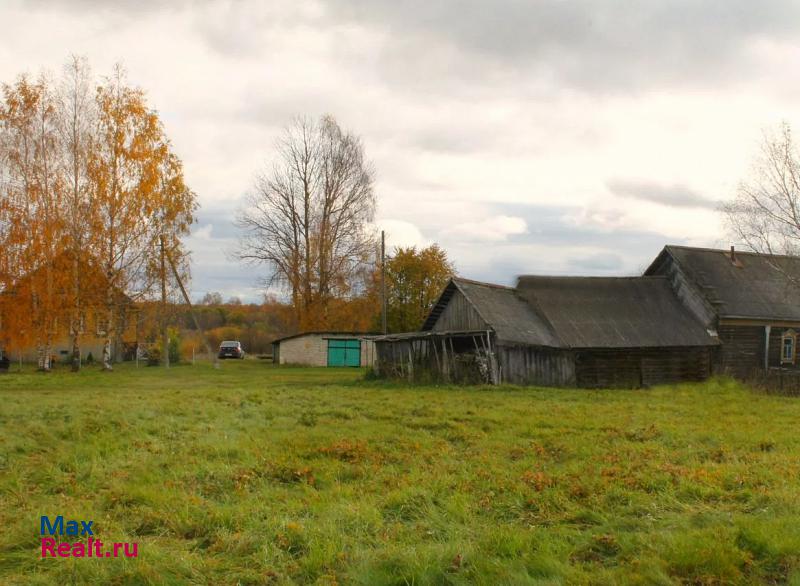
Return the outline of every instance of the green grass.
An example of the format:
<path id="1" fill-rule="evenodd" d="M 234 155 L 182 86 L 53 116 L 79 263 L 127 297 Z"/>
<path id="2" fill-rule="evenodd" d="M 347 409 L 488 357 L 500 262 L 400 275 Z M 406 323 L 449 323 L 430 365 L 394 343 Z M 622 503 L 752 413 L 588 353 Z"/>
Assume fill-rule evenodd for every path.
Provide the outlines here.
<path id="1" fill-rule="evenodd" d="M 636 391 L 600 391 L 517 388 L 410 387 L 361 380 L 363 372 L 341 369 L 276 368 L 254 361 L 224 363 L 218 372 L 205 365 L 160 369 L 123 367 L 112 373 L 14 373 L 0 377 L 0 584 L 262 584 L 269 583 L 366 584 L 657 584 L 800 583 L 800 400 L 755 394 L 728 380 Z M 44 514 L 93 520 L 98 539 L 139 542 L 139 559 L 40 559 L 39 517 Z"/>

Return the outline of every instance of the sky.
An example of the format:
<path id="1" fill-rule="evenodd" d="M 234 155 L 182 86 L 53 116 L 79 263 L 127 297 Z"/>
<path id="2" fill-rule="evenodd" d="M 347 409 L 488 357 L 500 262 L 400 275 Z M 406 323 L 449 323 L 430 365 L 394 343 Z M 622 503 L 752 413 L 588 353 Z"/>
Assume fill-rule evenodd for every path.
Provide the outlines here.
<path id="1" fill-rule="evenodd" d="M 281 1 L 253 0 L 1 1 L 0 81 L 11 82 L 19 73 L 58 72 L 70 54 L 86 55 L 96 75 L 108 74 L 115 62 L 123 62 L 131 82 L 142 87 L 160 114 L 201 206 L 191 237 L 193 297 L 211 290 L 255 302 L 267 267 L 244 267 L 229 259 L 238 235 L 232 219 L 258 173 L 272 166 L 275 139 L 294 116 L 332 114 L 342 126 L 361 136 L 376 171 L 377 227 L 386 230 L 389 247 L 440 243 L 464 277 L 511 285 L 519 274 L 590 275 L 633 275 L 642 271 L 665 243 L 725 247 L 732 243 L 717 210 L 749 173 L 764 133 L 784 121 L 794 124 L 800 91 L 800 2 L 743 0 L 540 0 L 379 0 Z"/>

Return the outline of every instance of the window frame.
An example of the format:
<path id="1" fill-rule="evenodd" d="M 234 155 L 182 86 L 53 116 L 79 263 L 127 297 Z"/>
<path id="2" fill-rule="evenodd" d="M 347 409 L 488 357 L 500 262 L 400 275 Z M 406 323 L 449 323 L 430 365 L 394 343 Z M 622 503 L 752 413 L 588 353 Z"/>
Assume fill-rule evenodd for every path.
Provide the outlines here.
<path id="1" fill-rule="evenodd" d="M 796 347 L 797 339 L 797 335 L 795 331 L 791 329 L 782 332 L 781 340 L 780 361 L 781 365 L 786 364 L 795 364 L 797 351 Z M 786 353 L 787 341 L 791 341 L 791 356 L 787 356 Z"/>

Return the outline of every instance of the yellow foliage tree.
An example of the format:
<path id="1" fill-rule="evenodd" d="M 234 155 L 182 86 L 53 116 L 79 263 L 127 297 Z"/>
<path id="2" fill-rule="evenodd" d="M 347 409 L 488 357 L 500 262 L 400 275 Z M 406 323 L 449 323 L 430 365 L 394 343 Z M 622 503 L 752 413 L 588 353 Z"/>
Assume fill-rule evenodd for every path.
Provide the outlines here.
<path id="1" fill-rule="evenodd" d="M 111 369 L 111 346 L 116 341 L 117 357 L 122 353 L 119 336 L 125 327 L 122 305 L 167 289 L 163 241 L 172 260 L 188 276 L 188 254 L 180 240 L 188 233 L 197 206 L 195 194 L 185 185 L 182 163 L 173 152 L 157 112 L 148 106 L 143 90 L 130 86 L 120 65 L 92 92 L 88 66 L 82 58 L 71 58 L 57 87 L 43 77 L 34 82 L 22 75 L 14 84 L 4 85 L 0 111 L 0 346 L 36 344 L 40 367 L 49 370 L 52 341 L 60 326 L 68 324 L 73 346 L 73 367 L 80 366 L 80 336 L 88 311 L 102 308 L 103 317 L 95 326 L 105 333 L 104 367 Z"/>

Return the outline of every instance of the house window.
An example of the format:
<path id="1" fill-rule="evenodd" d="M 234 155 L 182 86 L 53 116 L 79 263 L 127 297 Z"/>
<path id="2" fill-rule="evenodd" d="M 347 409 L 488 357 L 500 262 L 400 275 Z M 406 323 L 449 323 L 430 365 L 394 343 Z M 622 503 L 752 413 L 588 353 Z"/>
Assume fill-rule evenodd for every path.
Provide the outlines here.
<path id="1" fill-rule="evenodd" d="M 99 337 L 108 335 L 109 330 L 109 321 L 107 317 L 103 317 L 98 315 L 96 318 L 96 335 Z"/>
<path id="2" fill-rule="evenodd" d="M 793 364 L 795 363 L 796 349 L 796 333 L 792 330 L 787 330 L 782 334 L 781 353 L 781 364 L 785 364 L 788 363 Z"/>

